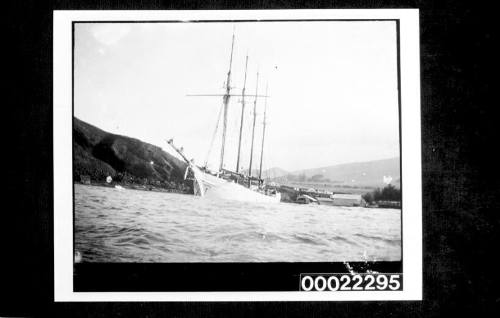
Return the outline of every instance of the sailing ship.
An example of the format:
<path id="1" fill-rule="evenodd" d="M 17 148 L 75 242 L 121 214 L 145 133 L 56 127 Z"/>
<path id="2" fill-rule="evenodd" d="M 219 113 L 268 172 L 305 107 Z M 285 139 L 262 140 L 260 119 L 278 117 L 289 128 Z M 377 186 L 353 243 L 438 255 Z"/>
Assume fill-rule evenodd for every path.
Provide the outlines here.
<path id="1" fill-rule="evenodd" d="M 233 31 L 229 68 L 225 84 L 225 94 L 191 95 L 189 96 L 218 96 L 222 97 L 223 103 L 222 107 L 223 115 L 222 138 L 219 167 L 218 171 L 209 171 L 206 161 L 204 166 L 197 166 L 193 160 L 188 160 L 184 153 L 183 148 L 179 148 L 175 146 L 172 139 L 166 141 L 181 157 L 186 162 L 187 166 L 183 179 L 191 179 L 193 182 L 193 187 L 194 195 L 205 197 L 210 197 L 228 200 L 256 202 L 279 202 L 281 199 L 281 195 L 276 188 L 271 188 L 267 186 L 262 178 L 262 166 L 264 146 L 264 141 L 266 125 L 266 118 L 268 90 L 267 85 L 265 95 L 258 95 L 258 87 L 259 73 L 257 73 L 257 78 L 256 91 L 254 95 L 247 95 L 245 91 L 248 60 L 248 54 L 246 57 L 244 82 L 241 95 L 235 95 L 231 93 L 231 72 L 233 56 L 234 42 L 234 33 Z M 240 96 L 242 106 L 236 167 L 235 172 L 224 168 L 224 160 L 226 141 L 229 101 L 232 96 Z M 253 110 L 253 120 L 249 168 L 246 174 L 240 171 L 240 163 L 241 147 L 243 131 L 245 106 L 245 98 L 254 97 Z M 265 98 L 265 104 L 261 150 L 260 163 L 258 176 L 252 176 L 252 170 L 256 117 L 257 98 Z M 211 149 L 213 142 L 213 138 L 209 148 Z M 217 121 L 216 132 L 219 123 Z"/>

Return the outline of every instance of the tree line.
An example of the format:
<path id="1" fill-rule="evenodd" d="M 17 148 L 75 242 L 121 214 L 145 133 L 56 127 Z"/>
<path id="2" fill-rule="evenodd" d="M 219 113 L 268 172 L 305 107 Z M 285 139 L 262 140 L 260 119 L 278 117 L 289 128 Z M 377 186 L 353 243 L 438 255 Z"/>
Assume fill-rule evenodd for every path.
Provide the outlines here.
<path id="1" fill-rule="evenodd" d="M 364 200 L 368 203 L 371 203 L 379 201 L 401 201 L 401 190 L 397 188 L 391 184 L 389 184 L 382 189 L 378 188 L 371 192 L 367 193 L 362 196 Z"/>

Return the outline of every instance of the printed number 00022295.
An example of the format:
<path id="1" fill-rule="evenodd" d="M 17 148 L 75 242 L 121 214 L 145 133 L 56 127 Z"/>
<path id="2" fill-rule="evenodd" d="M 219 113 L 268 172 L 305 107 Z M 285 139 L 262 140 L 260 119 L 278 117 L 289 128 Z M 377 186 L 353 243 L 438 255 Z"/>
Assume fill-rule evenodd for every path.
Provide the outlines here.
<path id="1" fill-rule="evenodd" d="M 300 274 L 300 290 L 303 291 L 396 291 L 402 289 L 402 283 L 401 282 L 402 274 L 339 274 L 331 273 L 333 274 Z"/>

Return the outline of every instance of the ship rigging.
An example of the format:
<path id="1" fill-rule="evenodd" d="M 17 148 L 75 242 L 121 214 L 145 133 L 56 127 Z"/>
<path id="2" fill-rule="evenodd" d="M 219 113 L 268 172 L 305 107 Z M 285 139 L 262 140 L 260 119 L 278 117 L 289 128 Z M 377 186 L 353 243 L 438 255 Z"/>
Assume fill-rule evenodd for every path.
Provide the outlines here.
<path id="1" fill-rule="evenodd" d="M 254 95 L 246 95 L 246 85 L 248 62 L 248 54 L 246 54 L 243 87 L 240 95 L 232 94 L 231 80 L 235 37 L 233 29 L 229 66 L 225 83 L 225 89 L 224 94 L 196 94 L 187 96 L 217 96 L 222 97 L 222 138 L 221 143 L 219 168 L 217 172 L 213 173 L 208 169 L 207 165 L 209 154 L 207 154 L 207 158 L 203 167 L 199 167 L 195 165 L 193 160 L 188 160 L 181 149 L 175 147 L 171 138 L 168 143 L 184 160 L 188 165 L 185 175 L 187 179 L 189 169 L 191 173 L 194 186 L 194 194 L 204 196 L 207 194 L 213 194 L 228 199 L 232 199 L 248 201 L 254 201 L 279 202 L 281 195 L 274 189 L 270 190 L 266 189 L 262 175 L 262 165 L 266 125 L 266 119 L 268 91 L 268 87 L 266 84 L 266 91 L 265 95 L 259 95 L 258 91 L 259 75 L 257 71 L 256 84 L 256 90 Z M 237 96 L 241 97 L 241 113 L 238 142 L 236 166 L 234 171 L 229 170 L 224 168 L 225 153 L 226 149 L 228 118 L 228 110 L 231 98 Z M 248 174 L 246 175 L 240 171 L 240 163 L 246 98 L 254 97 L 253 108 L 253 116 L 250 155 Z M 257 109 L 257 102 L 258 98 L 265 98 L 265 105 L 259 171 L 258 176 L 252 176 L 252 170 Z M 219 125 L 220 117 L 220 112 L 219 114 L 214 134 L 210 143 L 209 152 L 211 151 Z"/>

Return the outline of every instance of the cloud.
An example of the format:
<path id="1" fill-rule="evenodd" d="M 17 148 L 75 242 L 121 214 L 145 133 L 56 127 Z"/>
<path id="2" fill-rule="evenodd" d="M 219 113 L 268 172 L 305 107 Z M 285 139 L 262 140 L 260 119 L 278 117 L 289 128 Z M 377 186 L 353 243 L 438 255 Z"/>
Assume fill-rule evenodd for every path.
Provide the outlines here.
<path id="1" fill-rule="evenodd" d="M 92 26 L 91 32 L 95 39 L 102 44 L 107 45 L 112 45 L 116 43 L 130 32 L 131 28 L 129 24 L 115 23 L 102 23 L 100 24 L 96 24 Z"/>

